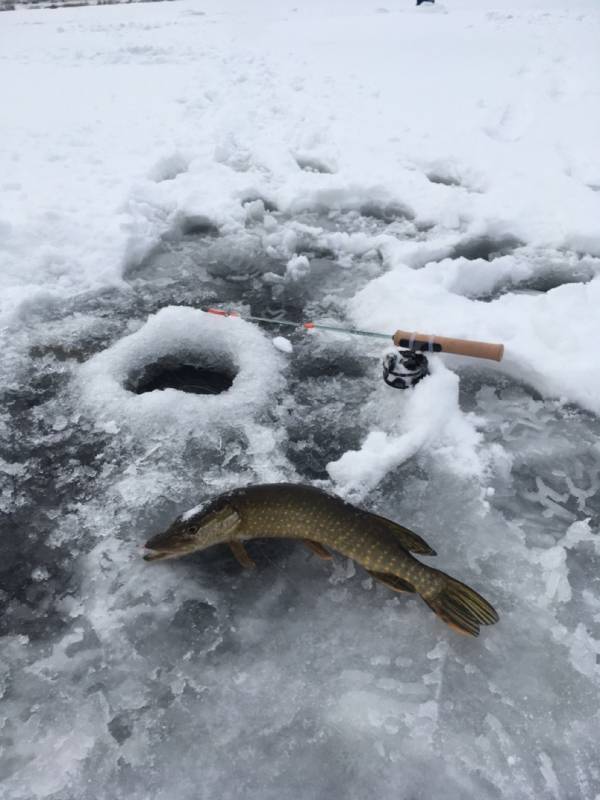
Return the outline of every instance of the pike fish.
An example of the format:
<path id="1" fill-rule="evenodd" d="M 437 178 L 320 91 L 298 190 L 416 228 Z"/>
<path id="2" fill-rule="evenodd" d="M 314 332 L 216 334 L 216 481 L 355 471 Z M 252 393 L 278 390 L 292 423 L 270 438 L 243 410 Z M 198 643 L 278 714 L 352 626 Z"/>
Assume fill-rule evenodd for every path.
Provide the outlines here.
<path id="1" fill-rule="evenodd" d="M 420 536 L 393 521 L 361 509 L 329 493 L 308 485 L 281 483 L 249 486 L 223 494 L 179 517 L 166 531 L 151 538 L 145 545 L 149 552 L 143 557 L 149 561 L 179 557 L 221 543 L 227 543 L 238 560 L 245 567 L 255 566 L 244 546 L 243 541 L 255 538 L 282 538 L 302 540 L 314 552 L 323 558 L 331 558 L 330 548 L 359 563 L 375 579 L 395 591 L 417 593 L 439 618 L 459 633 L 477 636 L 481 625 L 489 625 L 498 621 L 498 615 L 492 606 L 474 590 L 452 577 L 417 560 L 412 554 L 432 556 L 437 554 Z"/>

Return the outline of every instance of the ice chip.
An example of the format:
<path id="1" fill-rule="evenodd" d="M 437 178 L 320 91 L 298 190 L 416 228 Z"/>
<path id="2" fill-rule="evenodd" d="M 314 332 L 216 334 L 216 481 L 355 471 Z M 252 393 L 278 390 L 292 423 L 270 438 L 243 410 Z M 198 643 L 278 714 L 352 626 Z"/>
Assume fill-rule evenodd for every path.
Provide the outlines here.
<path id="1" fill-rule="evenodd" d="M 284 353 L 289 354 L 293 352 L 293 346 L 291 342 L 284 337 L 278 336 L 271 340 L 275 348 Z"/>

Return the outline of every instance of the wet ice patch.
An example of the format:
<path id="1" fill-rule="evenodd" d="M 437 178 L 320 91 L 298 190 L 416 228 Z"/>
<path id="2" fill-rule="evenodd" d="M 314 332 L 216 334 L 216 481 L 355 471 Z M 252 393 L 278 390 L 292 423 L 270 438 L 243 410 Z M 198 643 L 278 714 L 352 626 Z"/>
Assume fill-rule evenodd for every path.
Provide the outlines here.
<path id="1" fill-rule="evenodd" d="M 492 376 L 473 366 L 461 371 L 460 398 L 461 407 L 484 421 L 481 430 L 488 448 L 501 448 L 506 455 L 505 469 L 496 469 L 494 479 L 495 491 L 488 501 L 508 519 L 519 519 L 525 523 L 529 542 L 533 546 L 550 545 L 562 537 L 565 526 L 588 518 L 596 529 L 600 523 L 600 423 L 597 417 L 576 407 L 545 399 L 526 385 L 501 375 Z"/>
<path id="2" fill-rule="evenodd" d="M 338 459 L 344 452 L 358 448 L 362 437 L 366 436 L 367 430 L 359 413 L 373 389 L 373 383 L 381 379 L 375 360 L 366 356 L 355 337 L 315 333 L 300 339 L 290 360 L 289 389 L 290 401 L 282 420 L 287 433 L 286 455 L 302 480 L 330 480 L 325 466 L 331 461 Z"/>
<path id="3" fill-rule="evenodd" d="M 245 214 L 244 224 L 228 226 L 217 237 L 209 229 L 187 234 L 178 221 L 156 246 L 126 272 L 126 279 L 153 308 L 169 304 L 192 304 L 205 307 L 218 304 L 249 311 L 254 315 L 274 319 L 301 320 L 306 313 L 313 317 L 324 312 L 342 314 L 343 299 L 382 268 L 381 258 L 370 232 L 382 230 L 382 225 L 361 216 L 359 212 L 311 211 L 296 217 L 287 212 L 275 211 L 267 212 L 262 197 L 243 202 Z M 407 236 L 412 233 L 403 226 L 397 235 Z M 396 222 L 384 227 L 391 231 Z"/>
<path id="4" fill-rule="evenodd" d="M 191 430 L 207 429 L 212 425 L 235 426 L 240 416 L 250 417 L 264 408 L 273 394 L 281 388 L 279 357 L 259 330 L 240 319 L 216 317 L 196 309 L 181 307 L 165 307 L 153 316 L 136 332 L 122 339 L 108 349 L 96 355 L 80 368 L 78 378 L 82 398 L 86 406 L 94 410 L 98 423 L 122 425 L 146 436 L 149 431 L 171 429 L 174 436 L 180 436 Z M 147 391 L 138 395 L 133 391 L 148 382 L 148 369 L 166 359 L 170 363 L 177 363 L 232 377 L 231 386 L 216 396 L 190 393 L 168 386 L 146 386 Z"/>

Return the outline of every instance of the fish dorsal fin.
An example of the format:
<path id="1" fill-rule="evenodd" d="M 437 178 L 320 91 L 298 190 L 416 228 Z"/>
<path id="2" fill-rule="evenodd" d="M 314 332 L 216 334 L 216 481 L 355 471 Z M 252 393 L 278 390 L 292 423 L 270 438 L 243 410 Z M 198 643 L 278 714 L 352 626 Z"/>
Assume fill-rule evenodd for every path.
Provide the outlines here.
<path id="1" fill-rule="evenodd" d="M 437 555 L 436 551 L 431 548 L 424 539 L 412 531 L 397 523 L 384 517 L 369 512 L 379 523 L 384 525 L 398 540 L 402 547 L 410 552 L 423 555 Z"/>
<path id="2" fill-rule="evenodd" d="M 372 577 L 394 591 L 399 592 L 406 592 L 413 593 L 417 590 L 411 584 L 395 575 L 387 573 L 384 573 L 367 570 Z"/>

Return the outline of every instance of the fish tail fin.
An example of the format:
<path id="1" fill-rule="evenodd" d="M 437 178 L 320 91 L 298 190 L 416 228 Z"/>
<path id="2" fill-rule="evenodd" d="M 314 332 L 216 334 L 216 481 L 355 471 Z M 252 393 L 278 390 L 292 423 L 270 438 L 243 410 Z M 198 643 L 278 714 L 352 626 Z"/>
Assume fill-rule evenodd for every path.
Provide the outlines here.
<path id="1" fill-rule="evenodd" d="M 494 608 L 477 592 L 466 585 L 442 572 L 436 570 L 437 576 L 443 580 L 442 588 L 432 597 L 422 597 L 438 617 L 457 632 L 478 637 L 480 624 L 487 625 L 496 623 L 499 618 Z"/>

